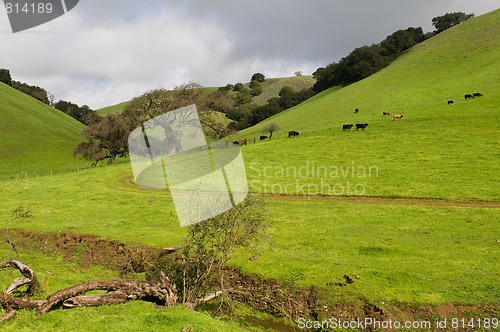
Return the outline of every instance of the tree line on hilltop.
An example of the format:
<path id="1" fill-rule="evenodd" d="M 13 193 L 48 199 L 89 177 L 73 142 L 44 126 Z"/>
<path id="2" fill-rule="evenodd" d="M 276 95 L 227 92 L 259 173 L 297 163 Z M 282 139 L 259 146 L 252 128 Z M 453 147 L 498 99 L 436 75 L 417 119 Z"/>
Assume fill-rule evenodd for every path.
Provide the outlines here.
<path id="1" fill-rule="evenodd" d="M 201 122 L 205 131 L 211 139 L 220 139 L 237 131 L 254 125 L 274 115 L 303 102 L 319 92 L 334 86 L 343 87 L 363 79 L 379 71 L 412 47 L 428 38 L 469 19 L 475 15 L 458 12 L 432 18 L 432 23 L 437 30 L 425 34 L 421 28 L 410 27 L 404 30 L 399 30 L 388 36 L 380 43 L 357 48 L 339 61 L 317 69 L 313 74 L 316 81 L 312 87 L 298 91 L 289 86 L 283 86 L 277 96 L 269 99 L 265 105 L 257 105 L 253 103 L 253 98 L 262 94 L 265 75 L 261 73 L 253 74 L 249 84 L 237 83 L 224 86 L 213 92 L 207 92 L 198 84 L 191 82 L 170 90 L 160 89 L 147 92 L 133 100 L 121 114 L 113 114 L 101 117 L 86 105 L 81 106 L 64 100 L 55 101 L 55 97 L 42 88 L 12 80 L 9 69 L 0 69 L 0 81 L 49 105 L 69 115 L 87 125 L 82 134 L 87 140 L 75 147 L 74 154 L 84 157 L 95 163 L 107 159 L 110 164 L 119 156 L 125 156 L 128 152 L 127 142 L 128 134 L 134 129 L 150 119 L 180 107 L 196 104 Z M 221 121 L 220 114 L 226 116 L 229 121 Z M 301 76 L 302 72 L 296 72 L 295 76 Z"/>
<path id="2" fill-rule="evenodd" d="M 18 81 L 13 80 L 9 69 L 1 68 L 0 71 L 0 82 L 10 86 L 15 89 L 36 99 L 67 114 L 82 123 L 86 125 L 92 124 L 98 122 L 100 118 L 95 111 L 94 111 L 87 105 L 80 106 L 71 102 L 62 100 L 55 102 L 55 96 L 49 93 L 43 88 Z"/>
<path id="3" fill-rule="evenodd" d="M 334 86 L 344 86 L 361 80 L 379 71 L 387 66 L 402 54 L 417 44 L 456 25 L 473 17 L 473 14 L 466 14 L 462 12 L 448 13 L 447 14 L 433 18 L 432 23 L 436 29 L 434 32 L 424 34 L 422 28 L 418 28 L 410 27 L 404 30 L 399 30 L 388 36 L 380 43 L 369 46 L 363 46 L 355 49 L 345 57 L 338 62 L 331 63 L 325 67 L 319 68 L 312 74 L 316 81 L 313 87 L 313 91 L 317 93 Z"/>

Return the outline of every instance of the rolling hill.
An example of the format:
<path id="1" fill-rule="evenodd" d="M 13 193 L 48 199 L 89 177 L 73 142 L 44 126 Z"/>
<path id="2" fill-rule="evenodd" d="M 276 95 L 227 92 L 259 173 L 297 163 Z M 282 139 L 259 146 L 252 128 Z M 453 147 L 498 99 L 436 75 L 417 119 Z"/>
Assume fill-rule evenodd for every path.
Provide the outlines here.
<path id="1" fill-rule="evenodd" d="M 293 76 L 295 77 L 273 78 L 268 78 L 262 84 L 263 93 L 252 98 L 252 102 L 256 105 L 263 105 L 270 99 L 274 97 L 278 97 L 280 90 L 285 86 L 291 86 L 294 90 L 299 91 L 306 88 L 310 88 L 314 84 L 315 80 L 312 76 Z M 126 106 L 131 102 L 129 100 L 118 104 L 102 108 L 96 111 L 100 116 L 104 116 L 108 114 L 122 112 Z M 217 88 L 211 87 L 203 89 L 210 93 L 211 92 L 217 90 Z M 243 85 L 248 88 L 249 82 Z"/>
<path id="2" fill-rule="evenodd" d="M 72 157 L 73 148 L 81 139 L 80 135 L 84 126 L 69 116 L 40 102 L 39 101 L 0 82 L 0 180 L 21 176 L 30 177 L 50 174 L 76 169 L 78 161 Z"/>
<path id="3" fill-rule="evenodd" d="M 380 118 L 383 111 L 401 113 L 415 121 L 449 110 L 447 100 L 455 100 L 454 110 L 470 109 L 471 104 L 464 101 L 464 94 L 479 91 L 490 98 L 475 101 L 473 108 L 490 108 L 498 110 L 498 89 L 500 85 L 500 64 L 497 60 L 500 56 L 500 23 L 500 9 L 470 20 L 444 32 L 416 46 L 383 70 L 361 81 L 336 91 L 328 90 L 295 107 L 266 120 L 252 128 L 243 131 L 240 135 L 257 135 L 267 123 L 276 122 L 285 130 L 313 131 L 333 127 L 338 128 L 341 124 L 359 121 L 379 122 L 385 120 Z M 352 113 L 357 107 L 361 112 L 356 116 Z"/>
<path id="4" fill-rule="evenodd" d="M 319 320 L 338 314 L 355 319 L 361 314 L 374 315 L 381 320 L 434 320 L 441 317 L 487 317 L 497 312 L 500 286 L 498 278 L 498 236 L 500 191 L 500 142 L 499 55 L 500 11 L 495 11 L 455 27 L 415 47 L 384 70 L 362 81 L 337 91 L 325 91 L 300 105 L 239 133 L 237 138 L 248 138 L 250 144 L 242 147 L 250 186 L 265 201 L 268 232 L 256 245 L 238 252 L 229 264 L 255 278 L 318 292 L 316 307 Z M 5 182 L 0 203 L 0 220 L 8 220 L 12 208 L 25 202 L 34 217 L 17 220 L 11 227 L 42 234 L 60 234 L 77 245 L 69 262 L 62 255 L 45 257 L 48 240 L 36 248 L 31 244 L 22 255 L 38 271 L 56 271 L 47 286 L 55 290 L 89 279 L 112 278 L 118 273 L 85 261 L 89 269 L 70 261 L 76 257 L 86 257 L 89 244 L 70 233 L 89 234 L 126 243 L 162 248 L 181 245 L 187 229 L 179 227 L 172 195 L 167 191 L 142 190 L 134 185 L 129 163 L 122 163 L 51 178 L 47 177 Z M 66 116 L 0 84 L 1 114 L 0 171 L 6 171 L 5 160 L 12 159 L 12 165 L 24 166 L 46 155 L 47 165 L 56 162 L 66 165 L 73 161 L 67 152 L 79 138 L 81 126 Z M 235 331 L 237 327 L 193 311 L 186 312 L 180 307 L 161 310 L 138 302 L 124 305 L 59 311 L 35 319 L 34 313 L 19 313 L 15 321 L 5 325 L 7 329 L 45 330 L 85 328 L 89 330 L 103 328 L 94 317 L 104 317 L 111 330 L 138 329 L 179 330 L 188 324 L 196 330 Z M 253 142 L 261 133 L 261 128 L 272 121 L 282 127 L 270 140 Z M 342 123 L 370 123 L 364 131 L 342 131 Z M 483 97 L 464 101 L 464 93 L 482 92 Z M 385 112 L 405 114 L 399 121 L 381 114 Z M 12 282 L 12 274 L 1 274 L 4 286 Z M 3 256 L 13 255 L 9 244 L 4 241 Z M 299 137 L 287 138 L 288 130 L 300 130 Z M 60 247 L 68 253 L 65 241 Z M 243 315 L 256 310 L 247 308 Z"/>
<path id="5" fill-rule="evenodd" d="M 500 100 L 498 92 L 500 85 L 500 41 L 497 37 L 500 32 L 500 9 L 454 27 L 416 46 L 383 70 L 361 81 L 338 90 L 332 89 L 323 92 L 297 106 L 267 119 L 253 127 L 244 130 L 228 140 L 247 138 L 252 144 L 246 147 L 247 164 L 256 165 L 247 173 L 251 181 L 264 181 L 269 185 L 252 188 L 259 192 L 273 191 L 271 184 L 283 189 L 290 180 L 287 176 L 266 177 L 265 169 L 277 170 L 281 167 L 297 168 L 314 164 L 322 167 L 341 166 L 376 166 L 380 171 L 376 177 L 355 180 L 366 189 L 362 194 L 371 196 L 414 197 L 435 197 L 464 200 L 499 200 L 500 194 L 497 189 L 500 185 L 498 160 L 500 148 Z M 258 138 L 265 126 L 274 122 L 282 129 L 274 133 L 271 141 L 258 142 Z M 342 124 L 369 123 L 365 131 L 342 131 Z M 326 180 L 316 177 L 301 180 L 319 186 Z M 484 97 L 465 100 L 463 95 L 480 91 Z M 301 131 L 300 137 L 288 138 L 287 131 Z M 329 179 L 328 187 L 322 188 L 328 194 L 335 179 Z M 404 114 L 402 119 L 393 121 L 392 114 Z M 298 193 L 291 186 L 288 193 Z M 383 116 L 382 112 L 391 112 L 391 116 Z M 455 103 L 448 105 L 450 99 Z M 257 138 L 257 144 L 252 143 Z"/>

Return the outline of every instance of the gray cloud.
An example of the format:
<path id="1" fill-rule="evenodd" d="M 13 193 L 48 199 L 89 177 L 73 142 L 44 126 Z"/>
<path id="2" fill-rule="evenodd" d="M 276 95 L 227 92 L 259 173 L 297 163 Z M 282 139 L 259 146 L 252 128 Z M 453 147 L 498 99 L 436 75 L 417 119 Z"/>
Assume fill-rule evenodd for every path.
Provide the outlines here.
<path id="1" fill-rule="evenodd" d="M 298 69 L 310 75 L 316 68 L 338 60 L 356 47 L 377 42 L 396 30 L 419 25 L 426 31 L 432 30 L 431 19 L 446 12 L 461 11 L 478 15 L 500 7 L 500 1 L 432 0 L 409 1 L 395 0 L 364 1 L 358 0 L 312 0 L 306 1 L 272 0 L 237 1 L 175 0 L 167 2 L 159 0 L 138 1 L 118 0 L 82 0 L 70 13 L 43 26 L 17 34 L 12 34 L 5 13 L 0 11 L 0 37 L 2 44 L 0 55 L 0 67 L 10 69 L 14 79 L 44 87 L 59 98 L 98 108 L 123 101 L 160 86 L 170 88 L 192 80 L 207 86 L 218 86 L 231 83 L 248 81 L 253 73 L 262 71 L 267 77 L 292 75 Z"/>

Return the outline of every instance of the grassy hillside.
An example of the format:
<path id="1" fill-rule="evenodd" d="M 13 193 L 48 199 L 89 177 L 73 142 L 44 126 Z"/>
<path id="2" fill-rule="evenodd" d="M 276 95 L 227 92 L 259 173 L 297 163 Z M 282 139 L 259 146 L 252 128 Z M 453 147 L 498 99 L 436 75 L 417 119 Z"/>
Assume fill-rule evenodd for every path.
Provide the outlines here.
<path id="1" fill-rule="evenodd" d="M 67 115 L 40 102 L 0 82 L 0 180 L 20 176 L 27 176 L 32 177 L 36 173 L 39 177 L 40 173 L 48 175 L 51 171 L 55 173 L 77 168 L 78 161 L 72 157 L 72 149 L 81 139 L 80 134 L 83 129 L 83 125 Z"/>
<path id="2" fill-rule="evenodd" d="M 125 108 L 131 101 L 126 101 L 121 103 L 103 108 L 100 109 L 96 111 L 100 116 L 105 116 L 109 114 L 116 113 L 121 113 Z"/>
<path id="3" fill-rule="evenodd" d="M 294 77 L 276 78 L 272 78 L 266 79 L 262 84 L 263 93 L 258 96 L 254 97 L 252 103 L 258 105 L 265 105 L 269 99 L 274 98 L 279 96 L 279 92 L 283 87 L 288 86 L 292 87 L 295 91 L 299 91 L 303 89 L 307 89 L 311 87 L 315 83 L 315 79 L 311 76 L 292 76 Z"/>
<path id="4" fill-rule="evenodd" d="M 355 182 L 366 187 L 365 195 L 428 197 L 467 200 L 472 199 L 499 200 L 500 170 L 498 163 L 500 144 L 496 137 L 500 137 L 500 99 L 497 94 L 500 83 L 500 41 L 497 37 L 500 32 L 500 9 L 454 27 L 415 47 L 382 71 L 364 80 L 339 90 L 325 91 L 309 100 L 238 134 L 238 139 L 259 137 L 262 127 L 274 121 L 282 128 L 273 135 L 273 140 L 246 147 L 247 162 L 255 166 L 248 176 L 258 181 L 277 184 L 279 189 L 297 179 L 293 176 L 263 174 L 264 167 L 275 172 L 281 167 L 292 167 L 296 169 L 307 164 L 328 167 L 334 166 L 377 167 L 380 173 L 370 178 L 356 176 Z M 369 123 L 365 131 L 342 131 L 342 124 Z M 339 180 L 327 174 L 322 193 L 327 193 Z M 383 111 L 405 114 L 403 119 L 393 121 L 391 116 L 382 116 Z M 308 176 L 302 183 L 322 184 L 322 177 Z M 464 100 L 464 94 L 480 92 L 485 96 L 471 100 Z M 301 131 L 301 136 L 288 139 L 286 133 L 291 130 Z M 269 187 L 262 189 L 253 188 L 261 192 L 277 191 Z M 293 187 L 288 187 L 290 193 L 298 193 Z M 454 100 L 454 105 L 448 105 L 447 100 Z M 356 107 L 360 113 L 353 113 Z"/>
<path id="5" fill-rule="evenodd" d="M 290 130 L 311 131 L 333 127 L 337 128 L 344 123 L 367 121 L 377 124 L 388 119 L 380 118 L 382 112 L 403 113 L 411 122 L 435 116 L 439 113 L 439 117 L 454 113 L 458 110 L 473 110 L 485 108 L 498 110 L 499 102 L 497 89 L 500 85 L 500 64 L 497 60 L 500 56 L 500 41 L 497 37 L 500 32 L 500 10 L 470 20 L 444 32 L 416 46 L 379 73 L 338 91 L 326 91 L 298 106 L 275 116 L 252 128 L 243 131 L 242 135 L 257 134 L 266 123 L 275 122 L 281 124 L 283 131 Z M 464 93 L 482 92 L 487 98 L 474 100 L 474 104 L 464 101 Z M 447 107 L 447 100 L 453 100 L 457 103 L 452 108 Z M 360 109 L 360 113 L 356 115 L 352 112 L 356 108 Z"/>

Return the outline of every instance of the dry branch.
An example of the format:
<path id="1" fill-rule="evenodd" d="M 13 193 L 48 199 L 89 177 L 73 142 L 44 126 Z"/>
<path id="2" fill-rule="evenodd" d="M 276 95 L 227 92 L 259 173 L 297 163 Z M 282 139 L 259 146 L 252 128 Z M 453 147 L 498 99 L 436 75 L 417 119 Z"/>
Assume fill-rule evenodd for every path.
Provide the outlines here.
<path id="1" fill-rule="evenodd" d="M 16 316 L 16 312 L 15 310 L 11 310 L 8 312 L 2 317 L 0 318 L 0 322 L 5 322 L 11 319 Z"/>
<path id="2" fill-rule="evenodd" d="M 21 272 L 21 273 L 26 279 L 17 278 L 13 282 L 9 287 L 5 293 L 10 294 L 16 289 L 24 285 L 28 285 L 27 293 L 32 295 L 40 289 L 40 286 L 35 273 L 29 266 L 19 261 L 15 260 L 9 260 L 2 268 L 6 268 L 10 267 L 15 268 Z"/>

